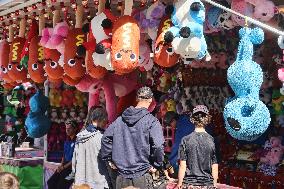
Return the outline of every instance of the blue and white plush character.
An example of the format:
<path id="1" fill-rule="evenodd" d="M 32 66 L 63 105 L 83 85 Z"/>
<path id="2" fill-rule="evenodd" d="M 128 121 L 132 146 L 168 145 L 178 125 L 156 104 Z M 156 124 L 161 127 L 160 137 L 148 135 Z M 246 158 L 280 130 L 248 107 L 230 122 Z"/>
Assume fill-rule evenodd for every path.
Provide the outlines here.
<path id="1" fill-rule="evenodd" d="M 284 36 L 279 36 L 278 40 L 278 44 L 281 49 L 284 49 Z"/>
<path id="2" fill-rule="evenodd" d="M 185 62 L 185 63 L 189 63 L 195 59 L 201 59 L 206 56 L 206 58 L 209 62 L 210 56 L 207 51 L 207 45 L 204 37 L 203 28 L 203 24 L 205 20 L 205 8 L 203 4 L 200 0 L 180 0 L 174 4 L 174 11 L 172 15 L 172 21 L 174 25 L 165 33 L 164 38 L 165 42 L 172 43 L 173 48 L 176 53 L 181 55 Z"/>
<path id="3" fill-rule="evenodd" d="M 253 54 L 253 44 L 261 44 L 264 39 L 264 32 L 259 28 L 252 29 L 248 28 L 242 28 L 239 33 L 241 40 L 239 44 L 238 52 L 236 61 L 228 68 L 227 77 L 228 82 L 236 95 L 226 104 L 224 111 L 224 117 L 226 130 L 231 136 L 239 140 L 253 141 L 262 135 L 268 127 L 271 120 L 269 111 L 265 104 L 260 100 L 259 95 L 261 85 L 263 81 L 263 73 L 260 65 L 252 60 Z"/>

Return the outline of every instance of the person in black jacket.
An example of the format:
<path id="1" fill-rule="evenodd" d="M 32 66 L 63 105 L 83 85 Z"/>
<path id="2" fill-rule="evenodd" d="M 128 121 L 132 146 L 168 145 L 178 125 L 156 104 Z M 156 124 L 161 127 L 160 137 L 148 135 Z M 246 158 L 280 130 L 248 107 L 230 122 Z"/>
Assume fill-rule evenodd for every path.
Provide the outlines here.
<path id="1" fill-rule="evenodd" d="M 125 110 L 120 117 L 117 118 L 106 130 L 102 139 L 102 144 L 101 153 L 103 160 L 107 161 L 112 168 L 118 170 L 118 176 L 116 180 L 116 189 L 127 188 L 125 187 L 132 186 L 138 188 L 148 189 L 153 187 L 153 181 L 150 173 L 155 171 L 163 166 L 164 154 L 164 138 L 161 124 L 159 122 L 147 109 L 152 102 L 153 94 L 149 87 L 142 87 L 137 92 L 137 100 L 138 102 L 136 107 L 130 107 Z"/>

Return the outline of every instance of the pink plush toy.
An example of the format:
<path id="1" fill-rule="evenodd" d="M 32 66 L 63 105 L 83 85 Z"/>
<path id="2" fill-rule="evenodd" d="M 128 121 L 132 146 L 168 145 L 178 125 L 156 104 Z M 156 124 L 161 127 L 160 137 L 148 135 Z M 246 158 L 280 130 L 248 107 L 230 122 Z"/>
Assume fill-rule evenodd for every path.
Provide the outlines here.
<path id="1" fill-rule="evenodd" d="M 284 83 L 284 68 L 280 68 L 278 71 L 278 77 L 281 82 Z"/>
<path id="2" fill-rule="evenodd" d="M 149 45 L 143 40 L 140 41 L 140 45 L 139 54 L 140 52 L 139 59 L 139 68 L 143 71 L 150 71 L 153 67 L 154 63 L 152 58 L 151 57 L 151 50 Z"/>
<path id="3" fill-rule="evenodd" d="M 89 108 L 95 105 L 99 105 L 99 95 L 100 89 L 103 89 L 105 98 L 106 100 L 106 109 L 108 113 L 108 119 L 109 123 L 113 122 L 116 118 L 116 97 L 121 97 L 126 95 L 135 89 L 135 88 L 137 84 L 136 80 L 133 79 L 133 73 L 130 74 L 125 76 L 121 76 L 115 75 L 110 74 L 100 80 L 89 77 L 91 76 L 86 75 L 76 86 L 77 89 L 82 92 L 88 92 L 89 94 L 89 104 L 88 106 Z"/>
<path id="4" fill-rule="evenodd" d="M 240 13 L 246 16 L 252 17 L 253 15 L 254 9 L 253 11 L 253 6 L 245 1 L 246 0 L 232 0 L 231 7 L 231 9 Z M 233 14 L 232 17 L 235 22 L 241 26 L 244 26 L 245 24 L 245 20 L 242 18 L 238 16 Z"/>
<path id="5" fill-rule="evenodd" d="M 284 150 L 284 148 L 281 144 L 281 146 L 274 147 L 269 151 L 265 157 L 260 158 L 260 162 L 263 163 L 273 166 L 271 165 L 277 165 L 282 159 L 283 154 Z"/>
<path id="6" fill-rule="evenodd" d="M 275 13 L 275 6 L 273 2 L 269 0 L 244 0 L 248 3 L 254 6 L 253 17 L 254 18 L 260 21 L 265 22 L 266 22 L 272 19 Z"/>
<path id="7" fill-rule="evenodd" d="M 69 28 L 68 24 L 65 22 L 60 22 L 59 24 L 58 22 L 54 28 L 47 28 L 43 29 L 42 33 L 42 37 L 40 41 L 40 43 L 43 47 L 51 49 L 55 49 L 59 51 L 61 53 L 59 54 L 64 54 L 65 45 L 64 43 L 64 39 L 67 37 Z"/>

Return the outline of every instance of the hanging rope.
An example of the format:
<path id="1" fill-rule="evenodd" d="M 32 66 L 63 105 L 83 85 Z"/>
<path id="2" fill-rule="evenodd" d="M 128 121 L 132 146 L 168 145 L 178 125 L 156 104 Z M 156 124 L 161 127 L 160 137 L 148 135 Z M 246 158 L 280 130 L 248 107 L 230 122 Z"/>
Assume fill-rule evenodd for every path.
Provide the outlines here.
<path id="1" fill-rule="evenodd" d="M 263 28 L 272 32 L 281 36 L 284 36 L 284 31 L 281 31 L 268 25 L 254 19 L 246 16 L 240 13 L 226 7 L 215 2 L 211 0 L 201 0 L 208 3 L 219 8 L 231 13 L 239 16 L 245 19 L 249 22 L 253 24 Z"/>

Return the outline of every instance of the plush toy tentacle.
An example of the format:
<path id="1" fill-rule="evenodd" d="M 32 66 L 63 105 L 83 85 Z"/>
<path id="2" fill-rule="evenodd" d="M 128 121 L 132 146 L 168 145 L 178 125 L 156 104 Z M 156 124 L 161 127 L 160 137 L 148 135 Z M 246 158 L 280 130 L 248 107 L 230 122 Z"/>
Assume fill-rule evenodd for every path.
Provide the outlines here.
<path id="1" fill-rule="evenodd" d="M 93 106 L 95 106 L 99 105 L 99 94 L 97 93 L 89 93 L 88 105 L 88 109 L 89 109 Z"/>
<path id="2" fill-rule="evenodd" d="M 116 114 L 116 97 L 114 87 L 112 83 L 105 80 L 103 84 L 103 88 L 105 96 L 106 102 L 106 108 L 108 115 L 108 120 L 110 123 L 114 121 L 115 120 L 117 115 Z"/>

